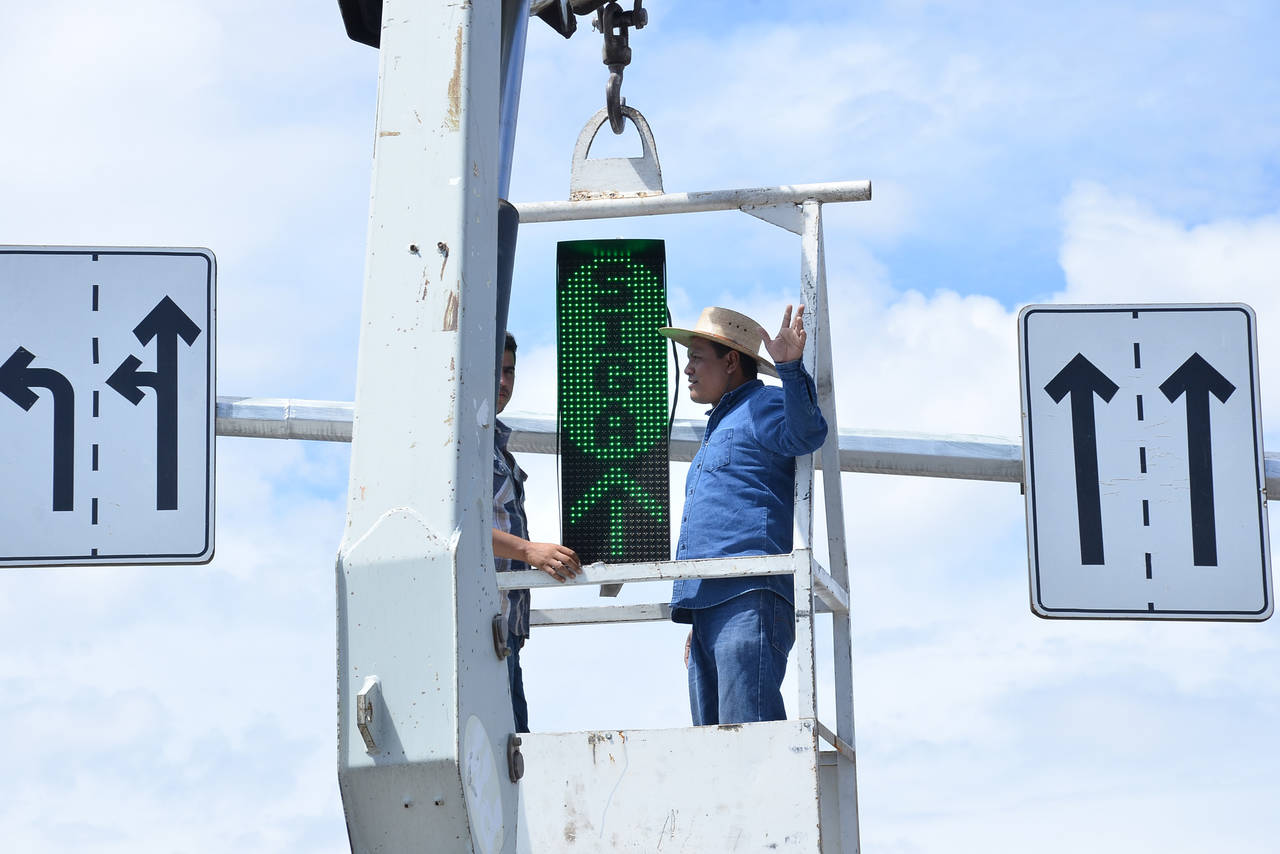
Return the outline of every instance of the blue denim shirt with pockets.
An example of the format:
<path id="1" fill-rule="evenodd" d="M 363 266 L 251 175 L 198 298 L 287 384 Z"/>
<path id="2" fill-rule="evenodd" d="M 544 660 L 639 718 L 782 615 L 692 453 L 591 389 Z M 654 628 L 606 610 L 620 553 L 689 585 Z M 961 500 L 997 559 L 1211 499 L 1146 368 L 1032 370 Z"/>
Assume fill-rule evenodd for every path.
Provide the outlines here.
<path id="1" fill-rule="evenodd" d="M 827 436 L 827 425 L 818 406 L 814 383 L 799 359 L 777 365 L 782 387 L 768 386 L 754 379 L 725 394 L 710 412 L 704 439 L 688 470 L 676 559 L 687 559 L 790 553 L 792 549 L 795 457 L 818 450 Z M 671 601 L 673 622 L 692 622 L 688 611 L 718 605 L 740 594 L 759 589 L 772 590 L 794 605 L 793 575 L 676 580 Z"/>

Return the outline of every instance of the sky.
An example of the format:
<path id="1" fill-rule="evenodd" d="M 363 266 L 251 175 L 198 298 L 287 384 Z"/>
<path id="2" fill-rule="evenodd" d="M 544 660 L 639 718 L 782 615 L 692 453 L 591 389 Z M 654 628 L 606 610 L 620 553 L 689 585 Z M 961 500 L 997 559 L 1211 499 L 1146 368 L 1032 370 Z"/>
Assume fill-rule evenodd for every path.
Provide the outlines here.
<path id="1" fill-rule="evenodd" d="M 839 426 L 852 429 L 1020 437 L 1016 313 L 1026 303 L 1245 302 L 1256 310 L 1263 410 L 1280 371 L 1273 318 L 1280 317 L 1280 71 L 1275 56 L 1280 14 L 1271 2 L 725 2 L 650 3 L 650 26 L 635 33 L 622 93 L 652 124 L 668 192 L 871 179 L 874 200 L 824 209 Z M 1273 851 L 1280 832 L 1280 624 L 1044 621 L 1029 613 L 1024 503 L 1016 484 L 846 474 L 862 842 L 866 852 Z M 349 447 L 339 444 L 222 438 L 217 441 L 217 553 L 208 566 L 8 569 L 0 573 L 0 717 L 10 755 L 0 797 L 6 851 L 314 852 L 347 850 L 335 762 L 334 561 L 344 522 Z M 7 9 L 0 30 L 0 242 L 13 245 L 204 246 L 218 255 L 218 394 L 353 400 L 377 79 L 377 52 L 347 40 L 335 3 L 141 0 L 119 11 L 76 0 Z M 770 325 L 799 294 L 797 238 L 738 212 L 521 228 L 511 318 L 522 349 L 512 412 L 554 413 L 554 243 L 598 235 L 666 239 L 669 301 L 676 324 L 692 324 L 703 305 L 730 305 Z M 683 726 L 688 722 L 679 626 L 537 629 L 523 655 L 534 730 Z M 516 202 L 567 198 L 569 160 L 579 129 L 603 103 L 599 38 L 586 25 L 567 43 L 536 20 L 530 29 L 511 195 Z M 558 537 L 552 460 L 528 455 L 535 537 Z M 597 601 L 585 590 L 535 594 L 534 607 Z M 623 601 L 663 601 L 664 585 L 629 585 Z M 631 153 L 622 141 L 602 139 L 603 153 Z M 686 397 L 677 415 L 701 417 Z"/>

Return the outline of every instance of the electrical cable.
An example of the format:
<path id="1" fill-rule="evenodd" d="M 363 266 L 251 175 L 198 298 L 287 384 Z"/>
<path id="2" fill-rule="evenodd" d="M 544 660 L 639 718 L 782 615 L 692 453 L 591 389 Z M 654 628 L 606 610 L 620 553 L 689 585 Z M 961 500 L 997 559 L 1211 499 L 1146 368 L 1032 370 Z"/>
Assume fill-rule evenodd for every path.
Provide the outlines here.
<path id="1" fill-rule="evenodd" d="M 678 399 L 680 382 L 680 369 L 677 349 L 675 340 L 671 338 L 671 346 L 675 368 L 675 376 L 674 389 L 670 413 L 668 429 L 668 442 L 670 439 L 670 435 L 673 428 Z M 673 326 L 672 316 L 668 305 L 666 310 L 667 326 Z"/>

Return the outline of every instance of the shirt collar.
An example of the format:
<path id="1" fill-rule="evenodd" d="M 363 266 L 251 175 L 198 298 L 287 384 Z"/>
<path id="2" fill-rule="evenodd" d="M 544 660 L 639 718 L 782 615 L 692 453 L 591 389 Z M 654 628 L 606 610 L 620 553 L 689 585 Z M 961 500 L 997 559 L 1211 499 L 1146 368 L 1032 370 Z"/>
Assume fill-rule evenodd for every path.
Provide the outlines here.
<path id="1" fill-rule="evenodd" d="M 717 404 L 705 413 L 709 416 L 713 416 L 718 412 L 722 414 L 726 413 L 757 388 L 762 387 L 763 383 L 758 379 L 753 379 L 725 393 Z"/>
<path id="2" fill-rule="evenodd" d="M 512 429 L 499 419 L 495 418 L 494 431 L 494 437 L 495 447 L 502 450 L 506 449 Z"/>

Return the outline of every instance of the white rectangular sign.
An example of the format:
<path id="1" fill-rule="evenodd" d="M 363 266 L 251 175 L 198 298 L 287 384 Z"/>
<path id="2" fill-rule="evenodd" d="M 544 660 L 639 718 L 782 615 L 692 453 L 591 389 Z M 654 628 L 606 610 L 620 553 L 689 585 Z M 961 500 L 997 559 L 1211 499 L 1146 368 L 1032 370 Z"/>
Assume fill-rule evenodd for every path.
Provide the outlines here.
<path id="1" fill-rule="evenodd" d="M 1024 307 L 1019 318 L 1025 476 L 1032 611 L 1043 617 L 1174 619 L 1266 620 L 1273 611 L 1254 312 L 1238 304 L 1097 306 L 1039 305 Z"/>
<path id="2" fill-rule="evenodd" d="M 209 250 L 70 247 L 0 247 L 0 484 L 0 566 L 208 562 L 214 548 L 215 258 Z"/>

